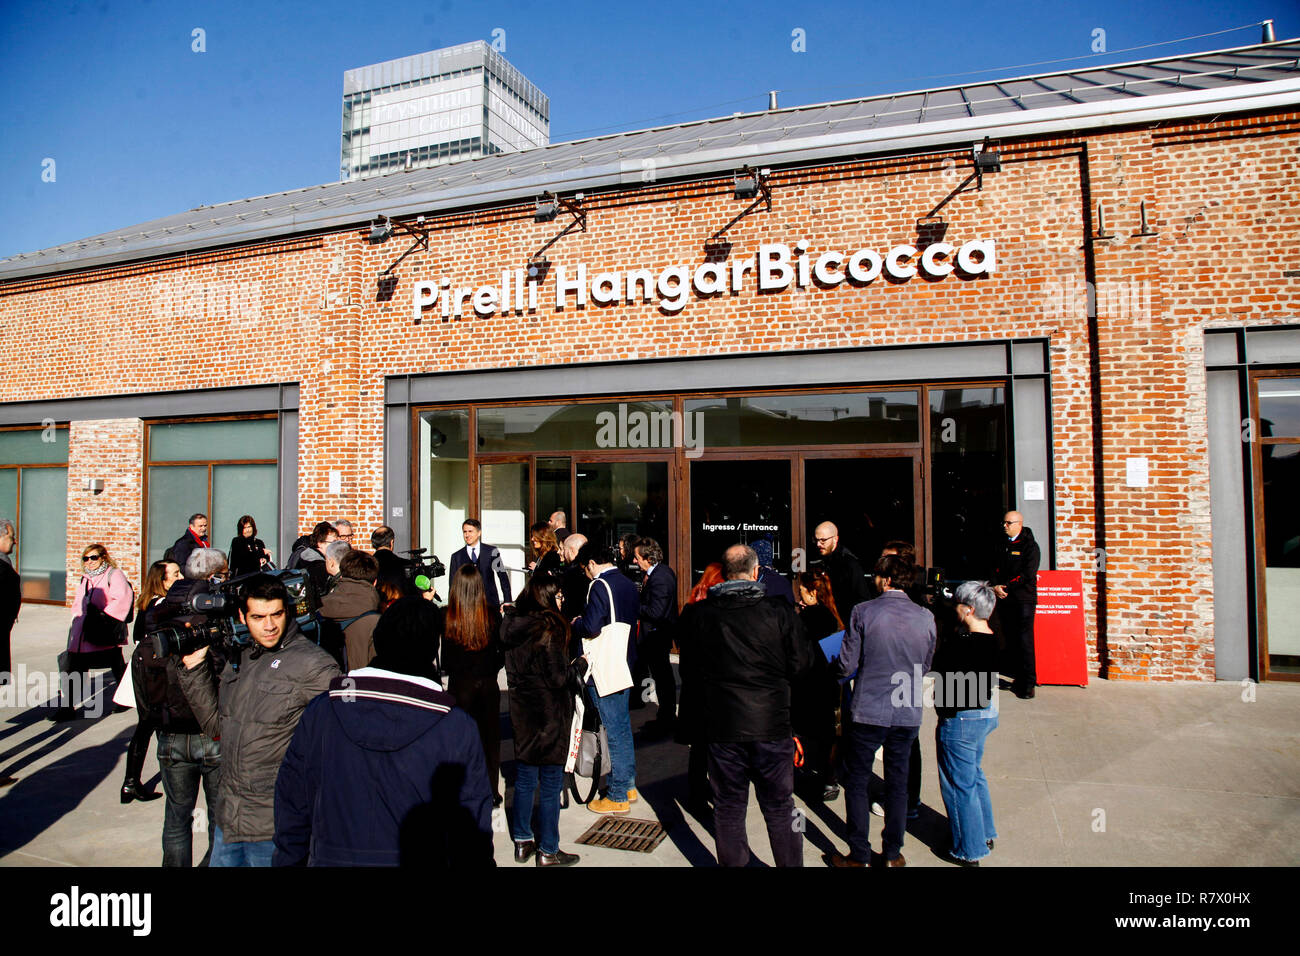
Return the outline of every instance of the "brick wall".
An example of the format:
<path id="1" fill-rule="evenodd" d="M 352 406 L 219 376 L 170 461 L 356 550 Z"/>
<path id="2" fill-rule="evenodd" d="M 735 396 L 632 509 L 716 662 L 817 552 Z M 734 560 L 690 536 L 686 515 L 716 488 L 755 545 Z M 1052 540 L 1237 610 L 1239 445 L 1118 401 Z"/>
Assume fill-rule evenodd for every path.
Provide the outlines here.
<path id="1" fill-rule="evenodd" d="M 80 578 L 80 556 L 91 543 L 101 543 L 138 592 L 142 578 L 141 557 L 142 543 L 144 423 L 139 419 L 114 419 L 110 420 L 71 422 L 69 432 L 68 490 L 68 557 L 67 600 L 71 601 Z M 99 494 L 84 489 L 89 479 L 102 479 L 105 487 Z"/>
<path id="2" fill-rule="evenodd" d="M 1090 667 L 1116 678 L 1213 679 L 1213 616 L 1202 328 L 1294 321 L 1300 304 L 1300 280 L 1281 275 L 1300 266 L 1300 113 L 1272 115 L 1001 144 L 1004 168 L 942 206 L 951 242 L 987 236 L 998 242 L 998 273 L 988 276 L 758 292 L 695 297 L 677 314 L 652 302 L 554 310 L 547 281 L 537 313 L 442 321 L 435 307 L 418 326 L 410 319 L 411 283 L 449 276 L 457 286 L 499 285 L 500 271 L 521 266 L 565 225 L 533 222 L 531 203 L 429 218 L 430 248 L 403 259 L 391 302 L 377 295 L 377 278 L 410 244 L 403 236 L 369 246 L 361 229 L 18 284 L 0 289 L 0 343 L 16 365 L 0 385 L 0 401 L 297 381 L 300 391 L 299 528 L 323 519 L 348 515 L 363 534 L 382 519 L 383 380 L 386 375 L 614 360 L 1050 336 L 1058 567 L 1084 569 L 1086 606 L 1096 607 L 1094 433 L 1090 404 L 1085 232 L 1100 203 L 1112 238 L 1094 242 L 1103 405 L 1101 418 L 1107 538 L 1107 648 L 1099 653 L 1095 613 L 1088 613 Z M 916 221 L 948 196 L 969 171 L 968 153 L 870 160 L 772 173 L 773 209 L 753 211 L 727 230 L 733 256 L 752 255 L 758 242 L 809 240 L 813 254 L 916 243 Z M 585 263 L 595 271 L 703 262 L 705 241 L 743 210 L 727 178 L 684 184 L 651 183 L 588 195 L 588 229 L 569 233 L 546 251 L 554 267 Z M 112 496 L 113 519 L 96 519 L 78 480 L 85 470 L 77 438 L 76 426 L 70 473 L 69 560 L 94 521 L 120 521 L 121 540 L 139 554 L 140 492 Z M 139 481 L 138 423 L 109 441 L 126 481 Z M 1137 455 L 1150 459 L 1151 486 L 1127 488 L 1124 460 Z M 1136 236 L 1143 201 L 1155 236 Z M 330 495 L 327 477 L 340 469 L 343 488 Z"/>

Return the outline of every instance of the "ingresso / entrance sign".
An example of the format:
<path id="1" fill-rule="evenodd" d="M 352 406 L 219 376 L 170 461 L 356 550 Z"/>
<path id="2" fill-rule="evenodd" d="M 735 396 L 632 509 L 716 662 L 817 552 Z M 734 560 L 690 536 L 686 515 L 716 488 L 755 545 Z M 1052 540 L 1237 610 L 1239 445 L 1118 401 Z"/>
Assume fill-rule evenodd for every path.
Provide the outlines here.
<path id="1" fill-rule="evenodd" d="M 727 292 L 738 294 L 754 284 L 745 277 L 755 275 L 759 292 L 778 292 L 791 286 L 832 288 L 843 283 L 866 285 L 883 275 L 904 283 L 921 271 L 939 280 L 957 270 L 968 276 L 993 273 L 996 269 L 995 241 L 977 238 L 958 247 L 946 242 L 931 243 L 922 250 L 907 244 L 894 246 L 883 255 L 867 247 L 853 252 L 828 251 L 813 259 L 808 252 L 810 241 L 801 240 L 791 247 L 783 243 L 760 244 L 754 257 L 667 266 L 657 276 L 648 268 L 600 272 L 591 277 L 586 263 L 576 265 L 572 278 L 562 264 L 555 268 L 552 300 L 556 313 L 565 310 L 571 301 L 578 308 L 619 303 L 646 302 L 657 295 L 659 307 L 672 314 L 681 310 L 693 294 L 703 298 Z M 437 303 L 441 319 L 460 318 L 470 313 L 483 318 L 513 310 L 516 314 L 538 311 L 539 283 L 522 268 L 502 272 L 499 286 L 453 287 L 451 277 L 413 283 L 412 318 L 418 322 L 424 309 Z"/>

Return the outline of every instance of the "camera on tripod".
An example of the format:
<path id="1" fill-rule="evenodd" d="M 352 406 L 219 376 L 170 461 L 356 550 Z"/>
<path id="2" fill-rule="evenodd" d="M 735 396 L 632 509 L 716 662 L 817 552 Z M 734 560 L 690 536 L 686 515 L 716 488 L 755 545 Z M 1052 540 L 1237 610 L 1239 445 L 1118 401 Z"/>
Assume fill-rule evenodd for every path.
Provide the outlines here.
<path id="1" fill-rule="evenodd" d="M 417 548 L 404 552 L 410 556 L 407 572 L 408 578 L 414 587 L 423 593 L 432 590 L 434 579 L 446 575 L 446 568 L 436 555 L 431 555 L 428 561 L 423 560 L 428 548 Z"/>

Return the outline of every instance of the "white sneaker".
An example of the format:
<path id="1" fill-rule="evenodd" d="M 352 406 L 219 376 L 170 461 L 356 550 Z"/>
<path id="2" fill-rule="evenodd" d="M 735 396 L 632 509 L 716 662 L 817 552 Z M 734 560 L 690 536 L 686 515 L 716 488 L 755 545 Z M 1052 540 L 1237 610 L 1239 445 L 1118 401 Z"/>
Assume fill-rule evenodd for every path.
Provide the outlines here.
<path id="1" fill-rule="evenodd" d="M 873 815 L 884 817 L 885 813 L 883 806 L 877 802 L 873 801 L 870 810 Z"/>

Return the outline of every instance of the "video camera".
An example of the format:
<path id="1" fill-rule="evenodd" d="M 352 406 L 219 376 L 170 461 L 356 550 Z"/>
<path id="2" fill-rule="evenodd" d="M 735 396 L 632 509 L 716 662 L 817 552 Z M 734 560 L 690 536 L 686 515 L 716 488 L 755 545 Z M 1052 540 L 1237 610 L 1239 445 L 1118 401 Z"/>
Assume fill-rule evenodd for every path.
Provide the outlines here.
<path id="1" fill-rule="evenodd" d="M 446 575 L 446 568 L 436 555 L 431 555 L 428 561 L 423 560 L 428 548 L 418 548 L 403 552 L 410 556 L 407 572 L 408 578 L 413 586 L 422 593 L 433 589 L 433 579 Z"/>
<path id="2" fill-rule="evenodd" d="M 188 598 L 167 617 L 169 622 L 145 635 L 153 642 L 155 654 L 158 658 L 187 655 L 205 646 L 219 649 L 228 657 L 237 660 L 239 651 L 253 641 L 248 629 L 238 618 L 243 587 L 253 578 L 266 573 L 281 580 L 289 594 L 287 613 L 293 617 L 302 633 L 312 640 L 316 640 L 318 600 L 310 576 L 302 569 L 282 570 L 245 575 L 225 582 L 178 582 L 174 587 L 192 584 Z"/>

